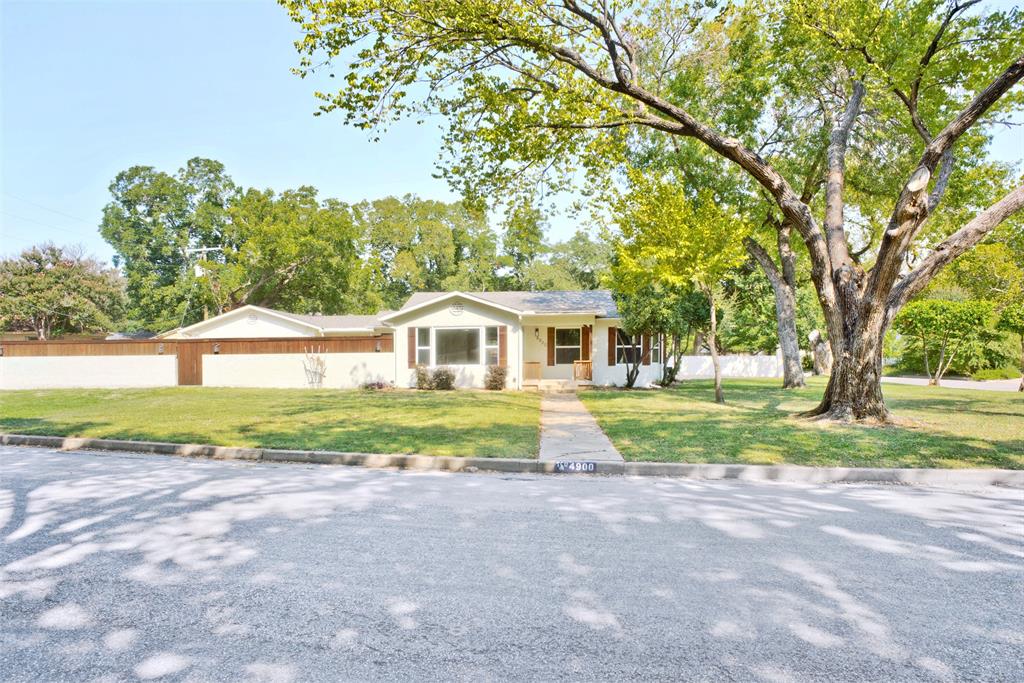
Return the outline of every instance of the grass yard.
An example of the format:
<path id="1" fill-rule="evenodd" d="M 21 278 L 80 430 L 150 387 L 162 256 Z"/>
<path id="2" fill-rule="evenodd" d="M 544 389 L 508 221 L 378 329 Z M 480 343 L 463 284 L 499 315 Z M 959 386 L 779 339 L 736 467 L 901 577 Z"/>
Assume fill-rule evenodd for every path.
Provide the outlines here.
<path id="1" fill-rule="evenodd" d="M 1024 397 L 1019 394 L 885 384 L 883 390 L 889 407 L 901 426 L 879 427 L 822 424 L 792 417 L 793 413 L 814 407 L 824 390 L 825 381 L 812 377 L 808 389 L 783 392 L 777 380 L 724 380 L 726 406 L 715 405 L 711 381 L 686 382 L 672 389 L 643 391 L 591 390 L 579 395 L 626 460 L 702 463 L 791 464 L 818 466 L 937 467 L 960 468 L 969 467 L 1024 468 Z"/>
<path id="2" fill-rule="evenodd" d="M 0 391 L 0 431 L 10 433 L 128 439 L 254 447 L 489 457 L 536 457 L 539 449 L 539 395 L 507 392 L 371 392 L 363 391 L 234 389 L 181 387 L 158 389 Z"/>

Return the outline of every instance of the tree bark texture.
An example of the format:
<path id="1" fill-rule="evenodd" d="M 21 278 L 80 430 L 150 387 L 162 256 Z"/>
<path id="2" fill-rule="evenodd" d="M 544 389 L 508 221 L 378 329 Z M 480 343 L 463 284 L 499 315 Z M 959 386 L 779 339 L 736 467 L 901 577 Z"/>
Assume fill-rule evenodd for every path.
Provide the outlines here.
<path id="1" fill-rule="evenodd" d="M 782 248 L 783 237 L 780 229 L 779 241 L 780 247 L 780 260 L 784 266 L 781 273 L 764 248 L 750 237 L 745 240 L 747 251 L 753 257 L 767 277 L 772 287 L 775 300 L 776 323 L 779 343 L 783 361 L 783 389 L 805 387 L 796 323 L 795 269 L 791 259 L 787 259 Z M 788 228 L 785 234 L 786 245 L 788 248 Z"/>

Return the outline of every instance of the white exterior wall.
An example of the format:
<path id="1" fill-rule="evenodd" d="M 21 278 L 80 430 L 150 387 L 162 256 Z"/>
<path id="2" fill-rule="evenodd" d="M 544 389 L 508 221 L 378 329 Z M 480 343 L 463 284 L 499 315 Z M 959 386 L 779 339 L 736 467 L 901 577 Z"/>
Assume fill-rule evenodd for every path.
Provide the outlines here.
<path id="1" fill-rule="evenodd" d="M 594 384 L 600 386 L 625 386 L 627 365 L 619 363 L 613 366 L 608 366 L 608 327 L 617 327 L 618 320 L 599 320 L 595 322 L 593 338 L 594 351 L 593 380 Z M 639 373 L 634 386 L 639 387 L 649 386 L 662 378 L 662 365 L 657 362 L 649 365 L 640 365 Z"/>
<path id="2" fill-rule="evenodd" d="M 310 326 L 252 309 L 239 309 L 209 320 L 209 324 L 194 330 L 189 335 L 174 335 L 180 338 L 253 338 L 276 337 L 306 337 L 319 336 L 316 330 Z"/>
<path id="3" fill-rule="evenodd" d="M 305 388 L 309 386 L 304 364 L 305 354 L 203 354 L 203 385 L 225 387 L 298 388 Z M 357 388 L 367 382 L 395 382 L 393 353 L 382 352 L 378 353 L 324 353 L 319 356 L 325 360 L 326 369 L 322 388 Z"/>
<path id="4" fill-rule="evenodd" d="M 506 386 L 510 388 L 518 388 L 522 367 L 520 351 L 521 333 L 519 319 L 517 315 L 468 300 L 453 298 L 427 306 L 391 320 L 394 330 L 394 359 L 396 387 L 415 387 L 415 370 L 408 367 L 408 331 L 409 327 L 452 328 L 481 328 L 489 326 L 507 326 L 507 359 L 508 371 Z M 468 365 L 448 365 L 456 374 L 456 387 L 483 387 L 487 366 L 483 364 Z M 451 312 L 450 305 L 457 301 L 463 305 L 462 313 L 456 315 Z M 432 328 L 431 337 L 431 357 L 433 361 L 436 346 Z"/>
<path id="5" fill-rule="evenodd" d="M 102 388 L 159 387 L 177 385 L 177 360 L 175 355 L 166 355 L 76 356 L 62 356 L 0 357 L 0 389 Z"/>
<path id="6" fill-rule="evenodd" d="M 595 325 L 595 316 L 566 315 L 564 316 L 531 316 L 523 320 L 524 362 L 539 362 L 541 370 L 541 379 L 571 380 L 573 376 L 573 364 L 565 364 L 547 365 L 547 328 L 581 328 L 585 325 Z M 596 374 L 598 364 L 606 364 L 606 358 L 599 358 L 595 355 L 596 331 L 592 331 L 590 355 Z"/>
<path id="7" fill-rule="evenodd" d="M 723 377 L 740 378 L 781 378 L 783 374 L 782 359 L 778 356 L 737 354 L 735 355 L 721 355 L 719 359 Z M 712 359 L 708 354 L 698 356 L 682 356 L 680 360 L 680 369 L 677 375 L 677 379 L 714 378 Z"/>

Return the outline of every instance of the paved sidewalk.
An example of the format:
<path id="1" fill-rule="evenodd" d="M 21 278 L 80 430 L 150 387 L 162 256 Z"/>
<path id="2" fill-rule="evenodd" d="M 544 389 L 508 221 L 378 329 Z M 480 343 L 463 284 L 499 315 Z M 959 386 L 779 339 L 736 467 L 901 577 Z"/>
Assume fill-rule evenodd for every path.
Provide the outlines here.
<path id="1" fill-rule="evenodd" d="M 623 458 L 598 425 L 594 418 L 574 393 L 570 394 L 547 394 L 541 400 L 541 428 L 540 461 L 579 460 L 615 462 L 623 462 Z"/>
<path id="2" fill-rule="evenodd" d="M 972 380 L 946 379 L 941 380 L 941 388 L 966 389 L 1006 392 L 1017 392 L 1021 382 L 1019 378 L 1003 380 L 988 380 L 984 381 Z M 928 386 L 928 379 L 921 377 L 909 377 L 890 376 L 882 378 L 883 383 L 904 384 L 922 386 Z"/>

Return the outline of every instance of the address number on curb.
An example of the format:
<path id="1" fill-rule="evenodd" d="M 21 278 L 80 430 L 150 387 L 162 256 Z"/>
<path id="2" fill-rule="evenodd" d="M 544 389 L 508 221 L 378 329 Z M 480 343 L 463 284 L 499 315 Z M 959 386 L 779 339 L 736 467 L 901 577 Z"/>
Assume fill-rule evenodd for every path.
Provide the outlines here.
<path id="1" fill-rule="evenodd" d="M 553 470 L 557 473 L 596 473 L 596 462 L 590 461 L 557 461 Z"/>

